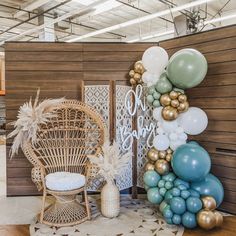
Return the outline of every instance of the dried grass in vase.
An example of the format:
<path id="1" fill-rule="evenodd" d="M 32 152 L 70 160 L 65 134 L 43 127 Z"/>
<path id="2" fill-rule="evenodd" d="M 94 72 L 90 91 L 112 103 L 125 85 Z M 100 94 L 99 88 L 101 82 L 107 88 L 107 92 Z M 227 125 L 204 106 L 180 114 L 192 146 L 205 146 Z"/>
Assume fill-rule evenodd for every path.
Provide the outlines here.
<path id="1" fill-rule="evenodd" d="M 104 178 L 107 183 L 114 183 L 115 178 L 119 175 L 122 170 L 127 166 L 132 156 L 132 152 L 130 151 L 124 154 L 121 153 L 118 143 L 114 141 L 112 145 L 111 144 L 107 137 L 102 148 L 102 154 L 99 154 L 96 159 L 94 156 L 88 156 L 91 163 L 97 166 L 99 170 L 97 175 L 101 175 Z"/>

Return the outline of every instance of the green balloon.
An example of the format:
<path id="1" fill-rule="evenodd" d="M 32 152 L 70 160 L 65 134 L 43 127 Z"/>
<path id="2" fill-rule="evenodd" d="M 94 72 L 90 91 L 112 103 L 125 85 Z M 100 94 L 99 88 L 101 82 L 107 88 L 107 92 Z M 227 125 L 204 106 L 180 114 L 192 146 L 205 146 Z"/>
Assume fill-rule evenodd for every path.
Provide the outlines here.
<path id="1" fill-rule="evenodd" d="M 147 96 L 147 100 L 151 105 L 153 103 L 154 99 L 155 98 L 151 95 L 149 95 Z"/>
<path id="2" fill-rule="evenodd" d="M 159 99 L 161 96 L 161 94 L 155 91 L 152 95 L 153 95 L 154 99 Z"/>
<path id="3" fill-rule="evenodd" d="M 191 88 L 196 86 L 201 83 L 201 82 L 204 78 L 206 76 L 207 70 L 207 61 L 203 55 L 198 51 L 194 49 L 182 49 L 174 54 L 170 59 L 167 68 L 167 75 L 169 79 L 176 87 L 184 89 Z"/>
<path id="4" fill-rule="evenodd" d="M 151 95 L 155 92 L 156 92 L 155 88 L 156 87 L 152 86 L 148 88 L 148 94 Z"/>
<path id="5" fill-rule="evenodd" d="M 170 92 L 172 89 L 172 85 L 168 79 L 166 73 L 163 73 L 160 77 L 160 78 L 156 84 L 155 87 L 158 92 L 162 94 Z"/>
<path id="6" fill-rule="evenodd" d="M 158 107 L 160 107 L 161 106 L 159 100 L 154 100 L 152 104 L 155 108 Z"/>
<path id="7" fill-rule="evenodd" d="M 176 88 L 172 89 L 177 92 L 181 92 L 183 94 L 186 92 L 182 89 L 174 87 Z"/>
<path id="8" fill-rule="evenodd" d="M 166 207 L 169 205 L 163 200 L 160 205 L 159 208 L 160 212 L 163 213 L 163 211 L 165 208 Z"/>

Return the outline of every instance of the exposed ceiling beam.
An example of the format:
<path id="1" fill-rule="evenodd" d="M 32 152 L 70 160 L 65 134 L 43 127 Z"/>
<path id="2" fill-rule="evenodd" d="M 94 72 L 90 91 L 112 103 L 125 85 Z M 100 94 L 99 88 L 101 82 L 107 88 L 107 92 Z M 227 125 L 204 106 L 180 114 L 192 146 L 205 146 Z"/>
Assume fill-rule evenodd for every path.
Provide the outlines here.
<path id="1" fill-rule="evenodd" d="M 46 23 L 31 29 L 27 30 L 20 34 L 16 36 L 10 38 L 6 40 L 7 41 L 14 41 L 20 38 L 21 38 L 26 35 L 30 35 L 36 32 L 37 32 L 42 29 L 49 26 L 54 25 L 54 24 L 69 18 L 74 15 L 77 14 L 81 14 L 81 15 L 85 14 L 89 11 L 90 11 L 94 10 L 96 6 L 103 3 L 108 0 L 99 0 L 87 6 L 80 9 L 73 9 L 73 10 L 69 12 Z M 0 44 L 1 45 L 5 43 L 5 40 L 4 42 L 3 40 Z"/>
<path id="2" fill-rule="evenodd" d="M 20 7 L 21 10 L 15 12 L 13 15 L 14 18 L 18 18 L 26 14 L 26 11 L 31 11 L 41 7 L 42 6 L 47 3 L 51 1 L 49 0 L 34 0 L 30 2 L 31 3 L 24 4 L 21 6 Z M 25 11 L 22 11 L 23 10 Z"/>

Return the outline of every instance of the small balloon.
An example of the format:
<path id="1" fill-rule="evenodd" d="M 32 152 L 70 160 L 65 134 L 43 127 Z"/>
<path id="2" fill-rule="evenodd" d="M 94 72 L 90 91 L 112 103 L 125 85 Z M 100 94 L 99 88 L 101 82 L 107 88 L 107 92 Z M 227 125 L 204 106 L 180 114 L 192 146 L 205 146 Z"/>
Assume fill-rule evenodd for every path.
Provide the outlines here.
<path id="1" fill-rule="evenodd" d="M 214 213 L 216 221 L 216 227 L 218 227 L 222 225 L 223 221 L 223 216 L 220 212 L 216 211 L 214 211 Z"/>
<path id="2" fill-rule="evenodd" d="M 131 85 L 135 85 L 136 83 L 136 82 L 132 77 L 130 80 Z"/>
<path id="3" fill-rule="evenodd" d="M 178 98 L 178 96 L 179 96 L 177 91 L 172 90 L 169 94 L 170 98 L 173 99 L 173 100 Z"/>
<path id="4" fill-rule="evenodd" d="M 202 209 L 202 203 L 200 199 L 196 197 L 189 197 L 186 202 L 187 210 L 192 213 L 196 213 L 200 210 Z"/>
<path id="5" fill-rule="evenodd" d="M 143 66 L 141 61 L 137 61 L 134 66 L 134 71 L 138 73 L 143 74 L 145 70 Z"/>
<path id="6" fill-rule="evenodd" d="M 155 170 L 155 166 L 152 164 L 148 162 L 147 164 L 146 162 L 144 169 L 146 170 L 144 171 Z"/>
<path id="7" fill-rule="evenodd" d="M 168 173 L 170 168 L 169 163 L 165 160 L 161 159 L 163 160 L 157 160 L 155 164 L 155 169 L 160 175 L 164 175 Z"/>
<path id="8" fill-rule="evenodd" d="M 187 101 L 183 103 L 180 103 L 178 107 L 177 108 L 178 112 L 181 113 L 187 111 L 189 107 L 189 103 Z"/>
<path id="9" fill-rule="evenodd" d="M 152 104 L 154 108 L 155 107 L 156 108 L 161 106 L 159 100 L 154 100 Z"/>
<path id="10" fill-rule="evenodd" d="M 161 74 L 161 75 L 155 86 L 156 89 L 159 93 L 164 94 L 170 92 L 172 89 L 172 85 L 168 79 L 166 75 L 166 73 L 165 73 Z"/>
<path id="11" fill-rule="evenodd" d="M 206 210 L 212 210 L 216 209 L 216 201 L 213 197 L 209 196 L 206 196 L 201 198 L 203 204 L 203 208 Z"/>
<path id="12" fill-rule="evenodd" d="M 148 95 L 147 98 L 148 103 L 152 104 L 154 100 L 154 97 L 152 95 Z"/>
<path id="13" fill-rule="evenodd" d="M 162 106 L 166 106 L 170 105 L 171 101 L 171 99 L 168 94 L 165 94 L 160 97 L 160 102 Z"/>
<path id="14" fill-rule="evenodd" d="M 170 206 L 172 211 L 177 214 L 181 214 L 179 215 L 183 214 L 186 210 L 186 205 L 184 199 L 183 199 L 180 197 L 173 197 L 170 202 Z"/>
<path id="15" fill-rule="evenodd" d="M 215 214 L 211 211 L 205 210 L 201 210 L 197 215 L 197 222 L 200 227 L 204 229 L 209 230 L 215 227 L 216 225 L 216 219 Z"/>
<path id="16" fill-rule="evenodd" d="M 138 73 L 135 73 L 133 77 L 137 82 L 141 77 L 142 76 Z"/>
<path id="17" fill-rule="evenodd" d="M 172 154 L 167 154 L 165 158 L 167 160 L 165 161 L 171 162 L 172 156 Z"/>
<path id="18" fill-rule="evenodd" d="M 171 121 L 176 119 L 178 115 L 177 109 L 170 106 L 167 106 L 163 108 L 162 111 L 162 117 L 166 120 Z"/>
<path id="19" fill-rule="evenodd" d="M 187 96 L 183 94 L 182 94 L 178 96 L 178 101 L 181 103 L 183 103 L 187 101 Z"/>
<path id="20" fill-rule="evenodd" d="M 165 152 L 167 151 L 159 151 L 159 155 L 158 153 L 160 159 L 164 159 L 165 158 L 167 153 Z"/>
<path id="21" fill-rule="evenodd" d="M 160 176 L 156 171 L 148 170 L 150 171 L 146 171 L 144 174 L 143 179 L 145 184 L 150 187 L 156 187 L 161 177 Z"/>
<path id="22" fill-rule="evenodd" d="M 148 152 L 147 154 L 147 158 L 152 161 L 155 162 L 157 159 L 158 161 L 158 152 L 155 148 L 151 148 Z"/>
<path id="23" fill-rule="evenodd" d="M 131 77 L 133 77 L 135 73 L 135 71 L 134 70 L 130 70 L 129 75 Z"/>
<path id="24" fill-rule="evenodd" d="M 182 223 L 184 227 L 189 228 L 195 228 L 197 226 L 197 222 L 196 219 L 195 214 L 192 213 L 187 211 L 188 212 L 185 212 L 182 216 Z"/>
<path id="25" fill-rule="evenodd" d="M 163 198 L 160 194 L 159 191 L 159 189 L 155 187 L 154 188 L 150 188 L 147 193 L 147 197 L 150 202 L 154 204 L 160 204 L 162 202 Z"/>
<path id="26" fill-rule="evenodd" d="M 176 99 L 175 99 L 171 101 L 171 106 L 175 108 L 178 108 L 180 104 L 178 100 Z"/>
<path id="27" fill-rule="evenodd" d="M 153 118 L 158 121 L 160 121 L 162 118 L 162 114 L 161 116 L 162 111 L 162 107 L 157 107 L 159 108 L 155 108 L 153 111 Z"/>
<path id="28" fill-rule="evenodd" d="M 166 135 L 162 134 L 155 136 L 153 141 L 153 145 L 156 149 L 161 151 L 166 150 L 169 146 L 170 142 L 169 144 L 169 139 Z"/>

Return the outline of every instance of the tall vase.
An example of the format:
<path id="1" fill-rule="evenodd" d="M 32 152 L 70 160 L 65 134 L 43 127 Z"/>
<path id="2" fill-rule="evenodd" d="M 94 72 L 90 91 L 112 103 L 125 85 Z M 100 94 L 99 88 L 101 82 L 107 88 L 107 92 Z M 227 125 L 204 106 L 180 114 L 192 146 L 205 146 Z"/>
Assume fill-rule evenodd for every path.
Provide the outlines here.
<path id="1" fill-rule="evenodd" d="M 106 183 L 102 189 L 101 194 L 101 209 L 102 215 L 109 218 L 112 218 L 117 217 L 120 211 L 120 194 L 119 190 L 114 181 L 110 181 Z"/>

